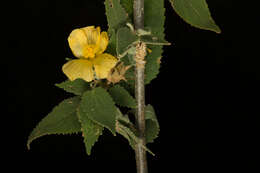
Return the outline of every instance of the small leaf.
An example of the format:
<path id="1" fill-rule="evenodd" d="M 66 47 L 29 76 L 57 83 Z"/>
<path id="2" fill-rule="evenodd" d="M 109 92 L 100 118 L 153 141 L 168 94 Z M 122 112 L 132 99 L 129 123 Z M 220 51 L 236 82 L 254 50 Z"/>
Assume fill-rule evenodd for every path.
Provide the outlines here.
<path id="1" fill-rule="evenodd" d="M 83 117 L 86 117 L 90 119 L 96 123 L 108 129 L 115 135 L 115 130 L 116 112 L 116 108 L 114 104 L 113 100 L 106 90 L 100 87 L 96 88 L 91 90 L 92 91 L 87 91 L 83 94 L 81 103 L 78 110 L 81 117 L 80 119 L 83 119 Z"/>
<path id="2" fill-rule="evenodd" d="M 72 93 L 76 95 L 81 95 L 86 91 L 90 89 L 89 83 L 88 83 L 85 81 L 81 79 L 77 79 L 73 81 L 68 80 L 63 82 L 59 84 L 56 84 L 54 85 L 70 93 Z"/>
<path id="3" fill-rule="evenodd" d="M 109 90 L 109 92 L 113 99 L 117 105 L 131 108 L 136 108 L 136 103 L 134 98 L 129 94 L 127 90 L 125 90 L 122 86 L 118 85 L 116 85 L 112 87 Z"/>
<path id="4" fill-rule="evenodd" d="M 116 32 L 118 28 L 119 28 L 126 23 L 127 19 L 127 14 L 124 9 L 121 5 L 119 0 L 105 0 L 105 5 L 106 13 L 109 29 L 110 30 L 114 29 Z"/>
<path id="5" fill-rule="evenodd" d="M 28 139 L 27 144 L 28 149 L 30 149 L 30 143 L 37 138 L 38 138 L 45 135 L 58 134 L 69 134 L 76 133 L 80 132 L 81 126 L 78 120 L 76 113 L 76 108 L 78 107 L 80 100 L 81 99 L 77 96 L 69 99 L 67 99 L 62 102 L 52 110 L 52 112 L 47 115 L 36 127 L 31 133 Z"/>
<path id="6" fill-rule="evenodd" d="M 202 29 L 213 31 L 217 33 L 220 33 L 221 31 L 219 27 L 217 26 L 212 18 L 206 2 L 206 0 L 170 0 L 172 6 L 178 15 L 184 20 L 188 23 L 195 27 Z"/>
<path id="7" fill-rule="evenodd" d="M 146 141 L 147 143 L 151 143 L 155 140 L 154 139 L 158 137 L 159 131 L 159 124 L 157 119 L 156 116 L 155 112 L 152 106 L 151 105 L 147 105 L 145 108 L 145 112 L 146 126 Z"/>
<path id="8" fill-rule="evenodd" d="M 91 154 L 91 150 L 93 146 L 98 139 L 101 134 L 102 134 L 103 128 L 103 127 L 94 122 L 87 117 L 84 112 L 83 112 L 78 109 L 77 114 L 79 118 L 82 128 L 82 134 L 84 138 L 84 141 L 87 154 L 89 155 Z"/>
<path id="9" fill-rule="evenodd" d="M 137 145 L 141 143 L 140 139 L 138 138 L 138 134 L 136 129 L 135 127 L 129 120 L 125 115 L 124 117 L 118 108 L 117 115 L 117 125 L 116 129 L 119 134 L 120 134 L 128 140 L 129 144 L 132 148 L 134 151 L 136 147 L 136 145 Z M 152 155 L 154 156 L 154 153 L 146 147 L 147 146 L 142 145 L 143 148 Z"/>
<path id="10" fill-rule="evenodd" d="M 155 37 L 159 40 L 164 40 L 164 28 L 165 14 L 164 16 L 165 11 L 164 4 L 164 0 L 144 0 L 145 10 L 144 16 L 145 20 L 145 27 L 147 28 L 151 28 L 151 30 L 153 37 Z M 148 45 L 148 47 L 152 52 L 147 54 L 146 58 L 145 73 L 145 84 L 149 84 L 158 74 L 159 73 L 160 65 L 158 62 L 158 58 L 161 58 L 163 50 L 162 51 L 162 46 Z"/>
<path id="11" fill-rule="evenodd" d="M 119 57 L 123 56 L 132 45 L 132 44 L 138 40 L 138 37 L 127 27 L 121 27 L 123 28 L 119 28 L 117 32 L 117 54 Z"/>

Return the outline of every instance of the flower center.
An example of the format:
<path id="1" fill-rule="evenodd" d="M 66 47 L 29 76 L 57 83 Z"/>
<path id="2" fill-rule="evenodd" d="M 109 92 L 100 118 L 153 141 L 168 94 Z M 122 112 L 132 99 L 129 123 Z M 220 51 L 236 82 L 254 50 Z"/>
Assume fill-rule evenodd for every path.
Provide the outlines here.
<path id="1" fill-rule="evenodd" d="M 84 57 L 89 58 L 94 58 L 95 56 L 95 52 L 94 45 L 88 45 L 84 48 L 83 53 Z"/>

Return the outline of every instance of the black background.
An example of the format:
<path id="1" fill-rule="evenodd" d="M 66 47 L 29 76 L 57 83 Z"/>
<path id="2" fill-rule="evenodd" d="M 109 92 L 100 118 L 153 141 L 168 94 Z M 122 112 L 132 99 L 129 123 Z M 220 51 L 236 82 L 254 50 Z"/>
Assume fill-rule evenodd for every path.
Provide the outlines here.
<path id="1" fill-rule="evenodd" d="M 182 21 L 171 8 L 169 3 L 165 1 L 166 11 L 166 20 L 165 27 L 166 39 L 173 45 L 164 48 L 161 71 L 157 78 L 146 87 L 146 102 L 153 105 L 156 111 L 161 128 L 160 135 L 153 144 L 148 145 L 156 155 L 155 157 L 148 155 L 149 169 L 151 173 L 164 170 L 169 172 L 231 170 L 246 168 L 247 170 L 259 165 L 259 121 L 260 71 L 259 42 L 259 17 L 250 5 L 239 1 L 225 0 L 208 0 L 209 7 L 216 22 L 222 30 L 221 34 L 201 30 L 194 28 Z M 8 123 L 9 129 L 7 134 L 12 137 L 8 156 L 12 156 L 10 162 L 23 163 L 21 168 L 27 171 L 44 169 L 48 170 L 64 168 L 68 169 L 73 168 L 74 172 L 83 168 L 85 173 L 92 169 L 98 173 L 105 168 L 107 172 L 135 172 L 135 166 L 134 153 L 128 145 L 126 140 L 119 136 L 113 137 L 107 130 L 93 148 L 91 157 L 86 155 L 81 135 L 69 136 L 45 136 L 33 142 L 29 152 L 26 148 L 26 141 L 29 134 L 39 121 L 61 101 L 71 96 L 53 85 L 67 79 L 61 70 L 66 58 L 73 56 L 68 46 L 67 37 L 73 29 L 90 25 L 101 26 L 102 30 L 107 29 L 104 5 L 102 0 L 36 0 L 38 1 L 25 0 L 14 2 L 5 17 L 9 23 L 4 28 L 8 30 L 7 55 L 2 62 L 2 67 L 8 68 L 8 116 L 12 119 Z M 33 166 L 39 167 L 35 170 Z"/>

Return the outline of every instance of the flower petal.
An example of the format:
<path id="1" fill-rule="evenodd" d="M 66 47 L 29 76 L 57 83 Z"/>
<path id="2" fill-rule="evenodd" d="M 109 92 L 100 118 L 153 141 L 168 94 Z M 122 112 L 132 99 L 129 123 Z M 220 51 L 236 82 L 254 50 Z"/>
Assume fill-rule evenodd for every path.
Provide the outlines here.
<path id="1" fill-rule="evenodd" d="M 79 59 L 77 60 L 72 60 L 63 65 L 62 69 L 65 75 L 72 81 L 79 78 L 84 79 L 84 80 L 89 82 L 93 80 L 94 78 L 93 65 L 91 61 L 83 59 Z"/>
<path id="2" fill-rule="evenodd" d="M 81 28 L 82 32 L 83 30 L 87 39 L 87 44 L 92 45 L 96 45 L 99 39 L 100 35 L 100 27 L 96 27 L 96 28 L 93 26 L 89 26 L 87 27 Z"/>
<path id="3" fill-rule="evenodd" d="M 107 32 L 105 32 L 103 31 L 100 36 L 99 44 L 95 45 L 97 46 L 97 49 L 96 54 L 101 54 L 106 50 L 109 40 Z"/>
<path id="4" fill-rule="evenodd" d="M 79 58 L 83 58 L 84 56 L 84 50 L 87 44 L 87 38 L 83 30 L 79 29 L 76 29 L 72 31 L 68 38 L 69 45 L 74 55 Z"/>
<path id="5" fill-rule="evenodd" d="M 107 78 L 108 75 L 111 69 L 116 65 L 117 61 L 117 59 L 113 56 L 109 54 L 105 53 L 103 54 L 101 54 L 96 57 L 93 61 L 94 66 L 95 70 L 95 71 L 97 78 L 102 79 Z"/>

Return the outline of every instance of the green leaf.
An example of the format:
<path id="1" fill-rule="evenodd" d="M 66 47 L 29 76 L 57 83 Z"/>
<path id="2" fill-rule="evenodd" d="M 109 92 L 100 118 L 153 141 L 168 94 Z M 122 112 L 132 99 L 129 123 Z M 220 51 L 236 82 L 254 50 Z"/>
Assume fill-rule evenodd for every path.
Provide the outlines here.
<path id="1" fill-rule="evenodd" d="M 100 87 L 96 88 L 91 90 L 92 91 L 87 91 L 83 94 L 81 102 L 78 111 L 81 116 L 80 120 L 84 117 L 86 117 L 90 119 L 96 123 L 108 129 L 115 135 L 116 112 L 116 107 L 114 104 L 113 100 L 106 90 Z"/>
<path id="2" fill-rule="evenodd" d="M 111 54 L 115 56 L 117 56 L 116 47 L 116 33 L 114 29 L 110 29 L 109 32 L 109 42 L 106 52 Z"/>
<path id="3" fill-rule="evenodd" d="M 58 134 L 69 134 L 76 133 L 80 132 L 81 126 L 78 120 L 76 113 L 76 108 L 78 107 L 80 100 L 81 99 L 77 96 L 69 99 L 67 99 L 62 102 L 52 110 L 52 112 L 47 115 L 33 130 L 30 135 L 28 139 L 27 144 L 28 149 L 30 149 L 30 143 L 37 138 L 38 138 L 45 135 Z"/>
<path id="4" fill-rule="evenodd" d="M 159 124 L 157 119 L 156 116 L 155 112 L 152 106 L 151 105 L 147 105 L 145 108 L 145 112 L 146 126 L 146 141 L 147 143 L 151 143 L 155 140 L 154 139 L 158 137 L 159 131 Z"/>
<path id="5" fill-rule="evenodd" d="M 164 15 L 165 11 L 164 4 L 164 0 L 145 0 L 145 10 L 144 17 L 145 23 L 144 23 L 146 28 L 151 28 L 152 35 L 160 40 L 164 40 L 164 25 L 165 17 Z M 149 84 L 158 74 L 159 72 L 160 64 L 158 60 L 162 57 L 162 46 L 148 45 L 148 46 L 152 51 L 153 52 L 147 54 L 146 58 L 145 73 L 145 84 Z"/>
<path id="6" fill-rule="evenodd" d="M 151 44 L 149 45 L 171 45 L 170 43 L 162 39 L 160 39 L 154 36 L 150 35 L 145 35 L 147 36 L 141 36 L 141 41 L 147 44 L 147 45 Z"/>
<path id="7" fill-rule="evenodd" d="M 117 133 L 121 134 L 124 137 L 128 140 L 129 144 L 132 148 L 134 151 L 137 145 L 141 143 L 140 139 L 138 137 L 138 133 L 135 127 L 125 115 L 124 117 L 118 108 L 117 113 L 117 128 L 116 126 Z M 146 147 L 147 146 L 142 145 L 143 148 L 152 155 L 154 156 L 154 153 Z"/>
<path id="8" fill-rule="evenodd" d="M 163 49 L 162 51 L 162 46 L 159 46 L 151 45 L 147 47 L 152 50 L 152 52 L 147 54 L 146 58 L 145 73 L 145 84 L 149 84 L 152 80 L 156 78 L 159 73 L 160 65 L 160 60 L 162 57 Z"/>
<path id="9" fill-rule="evenodd" d="M 103 127 L 91 120 L 87 117 L 85 113 L 80 110 L 82 109 L 78 109 L 77 114 L 81 124 L 82 128 L 82 132 L 84 139 L 85 146 L 87 154 L 89 155 L 91 154 L 91 150 L 93 146 L 98 139 L 101 134 L 102 136 Z"/>
<path id="10" fill-rule="evenodd" d="M 106 13 L 109 29 L 110 30 L 114 29 L 115 31 L 126 23 L 127 19 L 127 15 L 124 9 L 121 5 L 119 0 L 105 0 L 105 5 Z"/>
<path id="11" fill-rule="evenodd" d="M 144 16 L 144 22 L 145 28 L 150 28 L 153 35 L 159 38 L 160 39 L 164 39 L 164 27 L 165 15 L 164 0 L 144 0 L 144 7 L 145 11 Z"/>
<path id="12" fill-rule="evenodd" d="M 220 33 L 221 31 L 219 27 L 217 26 L 212 18 L 206 2 L 206 0 L 170 0 L 172 6 L 178 15 L 185 21 L 195 27 L 202 29 L 213 31 L 217 33 Z"/>
<path id="13" fill-rule="evenodd" d="M 76 95 L 81 95 L 86 91 L 90 89 L 89 83 L 88 83 L 85 81 L 81 79 L 77 79 L 73 81 L 68 80 L 63 82 L 59 84 L 56 84 L 54 85 L 70 93 L 72 93 Z"/>
<path id="14" fill-rule="evenodd" d="M 133 12 L 133 0 L 120 0 L 120 2 L 122 6 L 125 10 L 127 14 L 129 17 L 130 18 L 132 18 Z"/>
<path id="15" fill-rule="evenodd" d="M 125 55 L 127 51 L 132 45 L 132 44 L 138 40 L 138 37 L 127 27 L 121 27 L 123 28 L 119 28 L 117 32 L 117 54 L 119 57 L 123 57 L 124 53 Z"/>
<path id="16" fill-rule="evenodd" d="M 109 90 L 109 92 L 113 99 L 117 105 L 131 108 L 136 108 L 136 104 L 135 100 L 128 92 L 128 91 L 121 86 L 120 85 L 116 85 L 112 87 Z"/>

